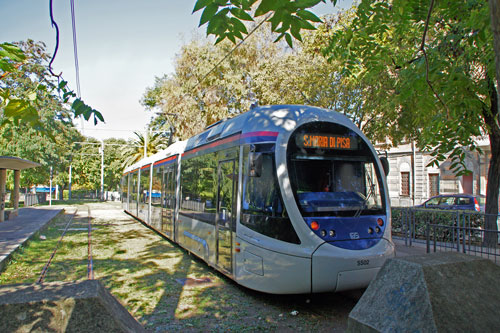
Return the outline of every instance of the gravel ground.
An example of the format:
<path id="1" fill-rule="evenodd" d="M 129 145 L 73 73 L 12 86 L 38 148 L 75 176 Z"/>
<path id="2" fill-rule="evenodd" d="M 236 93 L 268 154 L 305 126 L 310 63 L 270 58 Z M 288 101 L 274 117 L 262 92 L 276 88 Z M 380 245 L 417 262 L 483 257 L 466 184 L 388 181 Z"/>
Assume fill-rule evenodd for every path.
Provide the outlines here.
<path id="1" fill-rule="evenodd" d="M 92 248 L 94 277 L 101 280 L 109 290 L 147 330 L 152 332 L 179 331 L 197 332 L 242 331 L 289 331 L 342 332 L 346 330 L 348 314 L 362 295 L 361 290 L 344 293 L 332 293 L 308 295 L 269 295 L 247 289 L 236 284 L 175 244 L 163 238 L 123 212 L 118 203 L 91 203 L 83 205 L 65 207 L 66 214 L 52 223 L 45 231 L 22 252 L 16 255 L 13 261 L 0 277 L 0 284 L 35 282 L 41 268 L 50 255 L 49 251 L 58 240 L 72 212 L 80 208 L 51 265 L 45 281 L 64 280 L 68 281 L 87 279 L 87 233 L 85 229 L 87 218 L 87 207 L 90 207 L 92 219 Z"/>

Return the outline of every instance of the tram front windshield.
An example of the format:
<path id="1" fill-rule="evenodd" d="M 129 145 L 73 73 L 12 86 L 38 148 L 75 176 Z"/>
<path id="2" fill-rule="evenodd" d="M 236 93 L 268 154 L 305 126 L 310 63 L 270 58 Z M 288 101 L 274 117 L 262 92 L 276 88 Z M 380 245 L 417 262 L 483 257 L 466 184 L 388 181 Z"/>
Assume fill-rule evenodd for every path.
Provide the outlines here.
<path id="1" fill-rule="evenodd" d="M 365 141 L 360 138 L 356 133 L 340 125 L 324 123 L 316 123 L 312 125 L 306 125 L 295 131 L 290 140 L 287 157 L 290 179 L 295 198 L 301 211 L 304 216 L 341 216 L 380 215 L 385 213 L 385 205 L 381 180 L 381 173 L 375 162 L 375 158 Z"/>

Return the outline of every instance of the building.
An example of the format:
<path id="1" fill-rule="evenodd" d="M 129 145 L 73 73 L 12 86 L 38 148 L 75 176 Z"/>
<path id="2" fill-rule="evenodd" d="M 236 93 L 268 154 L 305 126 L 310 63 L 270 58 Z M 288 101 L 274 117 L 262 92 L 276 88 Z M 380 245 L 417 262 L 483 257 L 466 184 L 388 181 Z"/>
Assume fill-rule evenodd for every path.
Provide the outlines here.
<path id="1" fill-rule="evenodd" d="M 489 140 L 478 140 L 479 147 L 484 151 L 482 155 L 476 152 L 467 152 L 465 164 L 472 173 L 468 175 L 456 176 L 450 168 L 451 164 L 450 159 L 440 163 L 439 167 L 429 165 L 432 160 L 430 153 L 417 150 L 413 144 L 404 144 L 386 151 L 390 167 L 390 171 L 387 177 L 391 206 L 400 207 L 418 205 L 432 196 L 440 194 L 465 193 L 486 195 L 487 179 L 490 156 Z"/>

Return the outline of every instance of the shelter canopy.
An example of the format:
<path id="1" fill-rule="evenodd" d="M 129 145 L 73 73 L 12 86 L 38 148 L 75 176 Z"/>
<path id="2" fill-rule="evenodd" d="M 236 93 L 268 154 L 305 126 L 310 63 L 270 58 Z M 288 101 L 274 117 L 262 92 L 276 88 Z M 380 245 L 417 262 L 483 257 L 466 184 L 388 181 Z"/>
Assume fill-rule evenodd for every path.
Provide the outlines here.
<path id="1" fill-rule="evenodd" d="M 23 159 L 17 157 L 5 156 L 0 156 L 0 169 L 21 170 L 40 166 L 40 164 L 38 163 Z"/>

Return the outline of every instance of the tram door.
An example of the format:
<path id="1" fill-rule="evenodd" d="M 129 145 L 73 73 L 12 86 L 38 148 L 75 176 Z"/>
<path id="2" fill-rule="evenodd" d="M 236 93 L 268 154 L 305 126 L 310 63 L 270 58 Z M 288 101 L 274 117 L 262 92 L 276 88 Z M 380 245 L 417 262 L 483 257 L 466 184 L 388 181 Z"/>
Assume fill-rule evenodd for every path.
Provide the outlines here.
<path id="1" fill-rule="evenodd" d="M 230 273 L 232 272 L 232 232 L 235 222 L 235 204 L 236 198 L 235 194 L 236 186 L 235 160 L 221 161 L 218 166 L 218 187 L 217 210 L 216 228 L 217 240 L 217 266 Z"/>
<path id="2" fill-rule="evenodd" d="M 176 202 L 175 193 L 175 181 L 176 179 L 175 174 L 176 174 L 174 166 L 167 166 L 163 174 L 163 200 L 162 207 L 163 205 L 162 214 L 162 231 L 169 237 L 173 240 L 173 227 L 174 211 Z"/>

